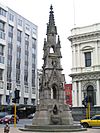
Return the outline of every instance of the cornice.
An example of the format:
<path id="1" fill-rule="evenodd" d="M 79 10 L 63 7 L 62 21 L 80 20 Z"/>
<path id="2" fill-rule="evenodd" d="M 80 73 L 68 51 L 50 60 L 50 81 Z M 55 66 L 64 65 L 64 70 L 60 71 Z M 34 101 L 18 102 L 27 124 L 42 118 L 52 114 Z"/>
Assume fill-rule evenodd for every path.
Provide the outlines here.
<path id="1" fill-rule="evenodd" d="M 100 79 L 100 71 L 98 72 L 91 72 L 83 73 L 73 74 L 69 75 L 73 78 L 73 81 L 80 81 L 91 80 L 95 80 Z"/>
<path id="2" fill-rule="evenodd" d="M 99 41 L 100 39 L 100 31 L 93 31 L 95 32 L 90 32 L 82 34 L 79 34 L 71 36 L 68 37 L 69 41 L 71 41 L 72 45 L 80 43 L 83 43 L 91 41 L 93 42 L 94 41 Z"/>

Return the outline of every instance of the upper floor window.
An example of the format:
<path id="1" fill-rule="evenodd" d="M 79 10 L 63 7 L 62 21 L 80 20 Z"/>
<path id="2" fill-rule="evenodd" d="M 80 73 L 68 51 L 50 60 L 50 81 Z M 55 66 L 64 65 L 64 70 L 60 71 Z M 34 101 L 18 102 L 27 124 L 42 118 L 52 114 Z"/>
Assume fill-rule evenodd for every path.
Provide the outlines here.
<path id="1" fill-rule="evenodd" d="M 14 15 L 10 13 L 9 16 L 9 20 L 14 21 Z"/>
<path id="2" fill-rule="evenodd" d="M 25 34 L 25 41 L 29 41 L 29 35 Z"/>
<path id="3" fill-rule="evenodd" d="M 0 45 L 0 55 L 3 55 L 3 51 L 4 47 L 3 45 Z"/>
<path id="4" fill-rule="evenodd" d="M 0 80 L 4 79 L 3 78 L 3 71 L 4 70 L 0 69 Z"/>
<path id="5" fill-rule="evenodd" d="M 30 27 L 27 23 L 25 28 L 27 28 L 25 29 L 29 31 L 30 29 Z"/>
<path id="6" fill-rule="evenodd" d="M 21 31 L 19 30 L 17 30 L 17 41 L 21 42 Z"/>
<path id="7" fill-rule="evenodd" d="M 33 35 L 35 33 L 36 35 L 36 31 L 37 31 L 34 27 L 32 30 Z"/>
<path id="8" fill-rule="evenodd" d="M 4 15 L 2 16 L 6 17 L 6 11 L 4 9 L 0 8 L 0 15 Z"/>
<path id="9" fill-rule="evenodd" d="M 32 48 L 34 48 L 35 50 L 36 46 L 36 39 L 34 38 L 32 38 Z"/>
<path id="10" fill-rule="evenodd" d="M 0 30 L 3 31 L 4 31 L 4 22 L 0 21 Z"/>
<path id="11" fill-rule="evenodd" d="M 18 25 L 21 26 L 22 26 L 22 20 L 20 19 L 18 19 Z"/>
<path id="12" fill-rule="evenodd" d="M 9 32 L 13 33 L 13 26 L 9 25 Z"/>
<path id="13" fill-rule="evenodd" d="M 9 25 L 9 31 L 8 35 L 9 37 L 13 38 L 13 26 Z"/>
<path id="14" fill-rule="evenodd" d="M 85 55 L 85 67 L 90 67 L 91 65 L 91 52 L 86 52 Z"/>

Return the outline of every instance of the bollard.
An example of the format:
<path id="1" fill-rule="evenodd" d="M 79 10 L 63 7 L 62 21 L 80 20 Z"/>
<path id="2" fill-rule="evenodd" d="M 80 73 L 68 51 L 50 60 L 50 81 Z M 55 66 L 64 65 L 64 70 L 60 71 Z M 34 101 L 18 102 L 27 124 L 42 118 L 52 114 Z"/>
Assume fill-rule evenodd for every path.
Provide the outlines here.
<path id="1" fill-rule="evenodd" d="M 8 124 L 7 122 L 6 125 L 4 128 L 4 133 L 9 133 L 10 129 L 9 125 Z"/>

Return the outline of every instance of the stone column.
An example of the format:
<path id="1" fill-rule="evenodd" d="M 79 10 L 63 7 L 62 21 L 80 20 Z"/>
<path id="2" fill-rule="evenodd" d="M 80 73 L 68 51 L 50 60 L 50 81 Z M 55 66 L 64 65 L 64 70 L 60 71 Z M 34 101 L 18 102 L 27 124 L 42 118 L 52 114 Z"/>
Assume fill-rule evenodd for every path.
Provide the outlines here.
<path id="1" fill-rule="evenodd" d="M 100 106 L 100 81 L 98 79 L 96 82 L 97 86 L 96 97 L 96 105 L 99 106 Z"/>
<path id="2" fill-rule="evenodd" d="M 81 65 L 80 60 L 81 55 L 80 57 L 80 45 L 78 45 L 78 60 L 77 64 L 78 62 L 78 67 L 82 66 Z"/>
<path id="3" fill-rule="evenodd" d="M 73 57 L 72 55 L 73 58 L 72 63 L 73 61 L 73 66 L 71 67 L 76 67 L 76 55 L 75 51 L 76 53 L 75 49 L 75 45 L 73 48 Z"/>
<path id="4" fill-rule="evenodd" d="M 72 91 L 73 89 L 72 94 L 72 99 L 73 107 L 76 107 L 77 105 L 77 93 L 76 82 L 73 82 L 72 87 Z"/>
<path id="5" fill-rule="evenodd" d="M 79 100 L 78 98 L 79 102 L 79 105 L 81 108 L 82 104 L 82 92 L 81 87 L 81 83 L 80 81 L 78 86 L 79 88 Z"/>

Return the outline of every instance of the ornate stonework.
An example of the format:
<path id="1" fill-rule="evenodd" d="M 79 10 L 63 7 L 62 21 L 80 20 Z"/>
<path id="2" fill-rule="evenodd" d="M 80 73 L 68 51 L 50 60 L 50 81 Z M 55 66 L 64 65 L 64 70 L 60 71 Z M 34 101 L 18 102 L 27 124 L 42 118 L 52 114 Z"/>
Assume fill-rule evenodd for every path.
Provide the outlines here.
<path id="1" fill-rule="evenodd" d="M 100 79 L 100 73 L 99 72 L 97 73 L 98 72 L 92 73 L 94 72 L 90 73 L 80 74 L 73 75 L 73 82 L 78 81 L 83 81 L 88 80 L 86 81 L 92 80 L 96 80 Z"/>
<path id="2" fill-rule="evenodd" d="M 55 25 L 53 11 L 52 5 L 50 8 L 49 22 L 47 25 L 47 39 L 44 39 L 44 48 L 43 46 L 44 53 L 43 57 L 44 63 L 42 69 L 42 75 L 40 85 L 40 103 L 37 108 L 33 121 L 33 125 L 51 125 L 49 124 L 56 125 L 68 125 L 73 124 L 73 119 L 70 112 L 69 107 L 68 105 L 64 105 L 64 92 L 63 83 L 65 82 L 64 80 L 64 76 L 62 73 L 62 68 L 60 63 L 60 59 L 62 58 L 60 50 L 61 46 L 60 45 L 60 38 L 56 39 L 57 35 L 57 29 Z M 57 40 L 57 42 L 55 41 Z"/>

